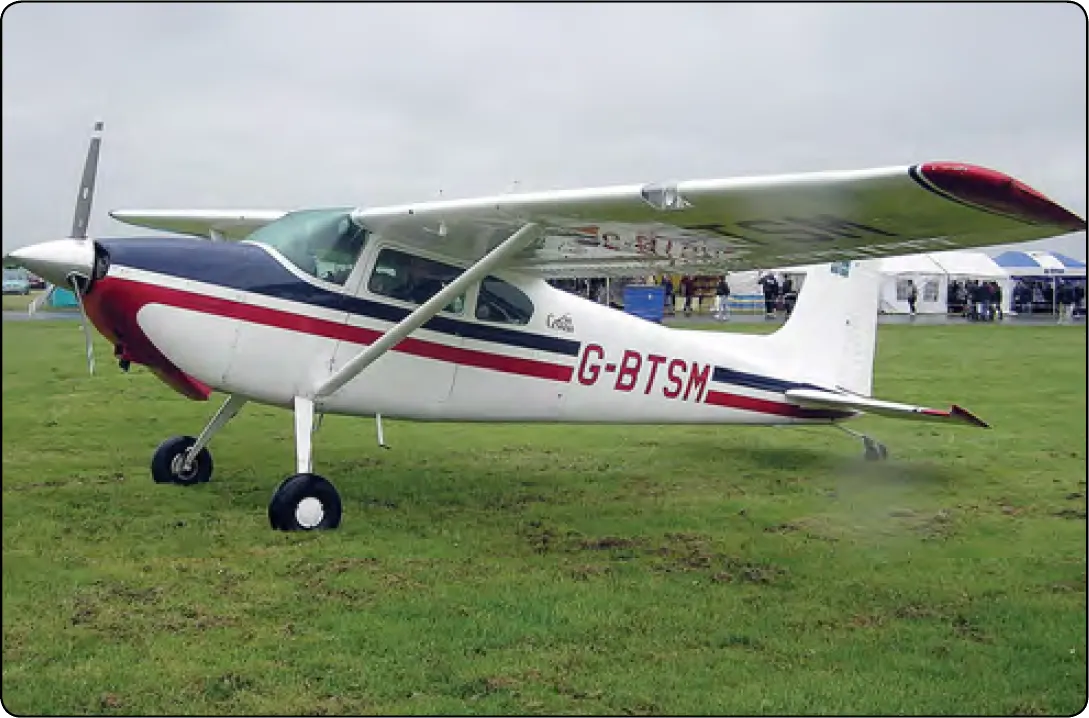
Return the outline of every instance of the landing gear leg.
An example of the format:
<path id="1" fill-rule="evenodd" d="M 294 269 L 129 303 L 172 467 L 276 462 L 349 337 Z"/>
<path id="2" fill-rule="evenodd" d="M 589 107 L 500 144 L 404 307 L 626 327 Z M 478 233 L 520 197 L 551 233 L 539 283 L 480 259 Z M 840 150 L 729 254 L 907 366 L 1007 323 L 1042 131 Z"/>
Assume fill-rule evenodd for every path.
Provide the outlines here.
<path id="1" fill-rule="evenodd" d="M 294 405 L 297 473 L 284 480 L 273 495 L 268 508 L 269 523 L 273 529 L 287 531 L 329 530 L 337 528 L 341 522 L 342 506 L 338 492 L 331 483 L 319 475 L 312 473 L 312 436 L 314 425 L 314 400 L 296 396 Z"/>
<path id="2" fill-rule="evenodd" d="M 207 446 L 213 436 L 235 416 L 247 400 L 237 395 L 230 395 L 198 437 L 178 436 L 169 438 L 158 447 L 152 458 L 151 469 L 153 480 L 157 483 L 172 483 L 182 485 L 190 485 L 207 482 L 211 477 L 213 470 L 212 458 Z"/>
<path id="3" fill-rule="evenodd" d="M 840 424 L 835 424 L 835 426 L 846 433 L 862 440 L 864 447 L 864 458 L 868 461 L 883 461 L 888 459 L 888 451 L 885 445 L 870 437 Z"/>

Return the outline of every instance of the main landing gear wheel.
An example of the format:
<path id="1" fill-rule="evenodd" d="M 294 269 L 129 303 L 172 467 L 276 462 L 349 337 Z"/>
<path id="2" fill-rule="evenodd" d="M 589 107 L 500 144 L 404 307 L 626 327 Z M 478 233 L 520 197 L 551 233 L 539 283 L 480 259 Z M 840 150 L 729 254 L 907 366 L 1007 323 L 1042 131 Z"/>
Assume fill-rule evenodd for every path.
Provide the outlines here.
<path id="1" fill-rule="evenodd" d="M 197 442 L 195 438 L 187 436 L 178 436 L 167 439 L 159 446 L 152 457 L 151 469 L 153 480 L 157 483 L 170 483 L 188 486 L 209 481 L 213 472 L 213 462 L 209 450 L 205 447 L 195 456 L 189 467 L 183 466 L 186 452 Z"/>
<path id="2" fill-rule="evenodd" d="M 269 521 L 273 529 L 285 531 L 300 531 L 336 529 L 340 524 L 342 512 L 342 504 L 338 492 L 332 484 L 322 477 L 315 474 L 301 473 L 289 477 L 282 483 L 273 496 L 268 509 Z"/>
<path id="3" fill-rule="evenodd" d="M 888 451 L 886 445 L 867 437 L 863 439 L 865 450 L 864 456 L 867 461 L 883 461 L 888 459 Z"/>

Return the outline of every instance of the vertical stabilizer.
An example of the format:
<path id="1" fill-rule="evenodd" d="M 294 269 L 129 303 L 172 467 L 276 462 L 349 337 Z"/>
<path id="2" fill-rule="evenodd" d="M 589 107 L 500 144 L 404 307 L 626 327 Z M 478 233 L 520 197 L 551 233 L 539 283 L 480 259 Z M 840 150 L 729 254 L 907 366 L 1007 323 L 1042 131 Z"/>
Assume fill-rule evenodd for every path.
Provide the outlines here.
<path id="1" fill-rule="evenodd" d="M 793 313 L 785 325 L 766 339 L 773 354 L 779 362 L 788 366 L 791 376 L 830 388 L 838 388 L 865 396 L 871 396 L 880 284 L 881 279 L 876 261 L 839 262 L 809 267 Z"/>

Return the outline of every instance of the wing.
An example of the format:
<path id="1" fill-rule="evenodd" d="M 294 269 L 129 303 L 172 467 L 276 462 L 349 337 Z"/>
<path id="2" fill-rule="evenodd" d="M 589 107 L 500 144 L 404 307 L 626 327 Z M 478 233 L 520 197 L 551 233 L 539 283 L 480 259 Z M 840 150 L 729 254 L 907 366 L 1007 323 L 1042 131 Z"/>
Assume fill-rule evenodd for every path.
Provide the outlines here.
<path id="1" fill-rule="evenodd" d="M 158 230 L 217 239 L 243 239 L 255 230 L 284 216 L 288 212 L 277 210 L 116 210 L 109 213 L 112 218 L 128 224 Z"/>
<path id="2" fill-rule="evenodd" d="M 1085 221 L 1019 181 L 998 172 L 971 165 L 937 162 L 909 166 L 848 171 L 638 185 L 510 195 L 356 210 L 355 220 L 374 232 L 469 262 L 482 256 L 527 222 L 544 226 L 546 235 L 512 259 L 511 268 L 543 276 L 626 276 L 664 271 L 744 270 L 908 254 L 936 250 L 1020 242 L 1085 230 Z"/>

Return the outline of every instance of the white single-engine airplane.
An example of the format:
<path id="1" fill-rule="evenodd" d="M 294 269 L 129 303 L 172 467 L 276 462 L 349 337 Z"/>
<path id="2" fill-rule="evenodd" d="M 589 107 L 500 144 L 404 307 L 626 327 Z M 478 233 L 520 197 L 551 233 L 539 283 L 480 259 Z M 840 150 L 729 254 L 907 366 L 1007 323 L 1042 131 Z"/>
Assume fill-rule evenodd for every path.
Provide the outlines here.
<path id="1" fill-rule="evenodd" d="M 1086 229 L 1085 221 L 1022 183 L 998 172 L 952 161 L 898 167 L 761 177 L 642 184 L 365 208 L 326 208 L 289 211 L 122 210 L 109 213 L 124 223 L 179 233 L 184 237 L 95 239 L 85 237 L 99 150 L 99 123 L 87 158 L 71 237 L 18 249 L 10 257 L 56 285 L 71 287 L 89 321 L 112 343 L 122 369 L 139 362 L 183 396 L 204 401 L 216 390 L 228 398 L 199 435 L 169 438 L 155 450 L 150 467 L 155 482 L 190 485 L 208 481 L 214 469 L 208 442 L 249 400 L 294 410 L 297 472 L 282 482 L 268 505 L 270 525 L 281 530 L 333 529 L 341 522 L 342 504 L 334 485 L 312 471 L 312 433 L 321 414 L 374 416 L 381 445 L 383 416 L 418 420 L 672 424 L 835 425 L 860 413 L 986 427 L 985 423 L 957 405 L 941 410 L 871 398 L 879 275 L 859 260 L 926 251 L 1033 240 Z M 670 329 L 551 287 L 546 278 L 683 272 L 697 274 L 818 263 L 809 273 L 794 313 L 782 328 L 766 336 Z M 867 459 L 885 459 L 885 447 L 870 438 L 841 427 L 864 440 Z"/>

